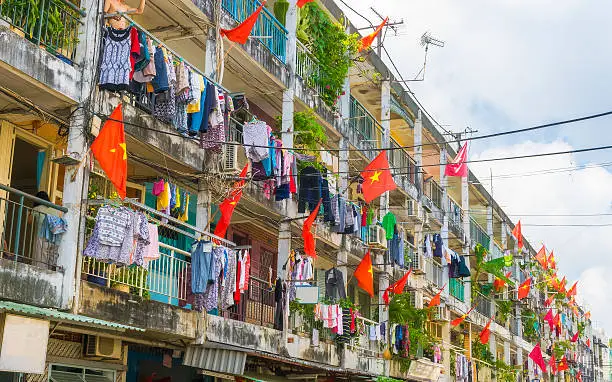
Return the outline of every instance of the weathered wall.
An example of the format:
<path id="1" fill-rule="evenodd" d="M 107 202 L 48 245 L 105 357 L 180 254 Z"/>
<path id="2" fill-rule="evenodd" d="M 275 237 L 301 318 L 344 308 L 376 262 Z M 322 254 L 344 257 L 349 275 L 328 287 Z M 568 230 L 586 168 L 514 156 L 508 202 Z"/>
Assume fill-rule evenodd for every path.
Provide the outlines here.
<path id="1" fill-rule="evenodd" d="M 141 300 L 136 296 L 82 281 L 81 286 L 81 294 L 79 310 L 80 314 L 136 327 L 149 331 L 163 333 L 176 337 L 194 340 L 200 337 L 200 330 L 204 327 L 205 317 L 200 313 L 155 301 L 147 300 Z"/>
<path id="2" fill-rule="evenodd" d="M 287 335 L 290 339 L 286 345 L 283 344 L 281 331 L 243 322 L 212 315 L 208 315 L 207 324 L 207 342 L 213 342 L 241 348 L 245 351 L 254 351 L 261 352 L 334 366 L 339 366 L 340 364 L 335 345 L 322 342 L 316 347 L 310 347 L 310 339 L 291 334 Z"/>
<path id="3" fill-rule="evenodd" d="M 66 308 L 61 306 L 61 294 L 63 279 L 63 273 L 47 270 L 26 264 L 4 259 L 0 259 L 0 298 L 17 302 L 39 306 L 57 308 Z"/>
<path id="4" fill-rule="evenodd" d="M 22 73 L 40 83 L 39 86 L 46 86 L 73 101 L 79 101 L 80 97 L 80 87 L 81 73 L 74 67 L 66 63 L 13 32 L 5 26 L 0 25 L 0 60 Z"/>
<path id="5" fill-rule="evenodd" d="M 355 370 L 361 372 L 365 372 L 374 375 L 385 375 L 385 360 L 381 358 L 375 358 L 364 356 L 357 350 L 354 351 L 347 348 L 344 353 L 344 365 L 343 365 L 346 369 Z"/>

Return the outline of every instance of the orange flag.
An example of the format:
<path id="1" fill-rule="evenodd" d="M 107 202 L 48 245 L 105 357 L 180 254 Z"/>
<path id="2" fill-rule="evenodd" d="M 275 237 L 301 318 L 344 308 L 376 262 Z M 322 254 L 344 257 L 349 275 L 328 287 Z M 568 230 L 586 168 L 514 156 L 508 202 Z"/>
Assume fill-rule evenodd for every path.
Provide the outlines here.
<path id="1" fill-rule="evenodd" d="M 520 300 L 528 296 L 531 286 L 531 278 L 529 278 L 523 282 L 520 286 L 518 290 L 518 300 Z"/>
<path id="2" fill-rule="evenodd" d="M 561 293 L 565 293 L 565 287 L 567 283 L 566 277 L 564 276 L 560 282 L 559 285 L 558 291 Z"/>
<path id="3" fill-rule="evenodd" d="M 245 44 L 246 43 L 261 12 L 266 2 L 265 0 L 264 0 L 257 10 L 236 27 L 230 30 L 222 29 L 220 31 L 222 36 L 227 37 L 231 41 L 241 44 Z"/>
<path id="4" fill-rule="evenodd" d="M 576 374 L 576 379 L 580 382 L 584 381 L 582 379 L 582 374 L 581 370 L 578 370 Z"/>
<path id="5" fill-rule="evenodd" d="M 304 253 L 309 256 L 316 258 L 316 251 L 315 240 L 312 232 L 311 231 L 312 226 L 318 214 L 322 201 L 322 199 L 320 199 L 316 207 L 305 221 L 303 225 L 302 233 L 302 237 L 304 241 Z"/>
<path id="6" fill-rule="evenodd" d="M 546 306 L 544 307 L 549 307 L 552 303 L 555 297 L 555 296 L 553 293 L 551 296 L 546 299 L 544 305 Z"/>
<path id="7" fill-rule="evenodd" d="M 383 299 L 386 305 L 390 304 L 389 303 L 389 292 L 393 292 L 395 294 L 401 294 L 403 291 L 407 282 L 408 278 L 411 273 L 412 269 L 410 269 L 402 278 L 395 283 L 391 285 L 384 291 L 383 295 Z"/>
<path id="8" fill-rule="evenodd" d="M 565 356 L 564 355 L 558 365 L 557 370 L 559 372 L 564 371 L 569 369 L 567 361 Z"/>
<path id="9" fill-rule="evenodd" d="M 552 322 L 553 324 L 553 326 L 557 326 L 560 325 L 560 315 L 558 312 L 554 317 Z"/>
<path id="10" fill-rule="evenodd" d="M 248 162 L 239 175 L 240 180 L 234 183 L 233 187 L 229 195 L 219 204 L 219 209 L 221 216 L 215 227 L 214 235 L 224 238 L 231 221 L 231 218 L 236 207 L 241 198 L 243 192 L 243 188 L 246 182 L 245 178 L 246 178 L 248 170 Z"/>
<path id="11" fill-rule="evenodd" d="M 452 321 L 451 322 L 451 326 L 454 327 L 455 327 L 461 324 L 467 317 L 476 306 L 475 304 L 474 306 L 469 309 L 465 314 L 458 318 Z"/>
<path id="12" fill-rule="evenodd" d="M 439 306 L 441 302 L 441 294 L 444 290 L 446 286 L 446 284 L 444 284 L 444 285 L 440 290 L 430 301 L 428 305 L 428 307 L 432 307 Z"/>
<path id="13" fill-rule="evenodd" d="M 591 316 L 591 314 L 589 310 L 588 312 L 584 314 L 584 318 L 587 320 L 589 320 Z"/>
<path id="14" fill-rule="evenodd" d="M 315 0 L 298 0 L 297 3 L 296 2 L 298 8 L 301 8 L 306 4 L 310 2 L 312 2 Z"/>
<path id="15" fill-rule="evenodd" d="M 100 166 L 116 189 L 122 200 L 126 197 L 127 174 L 127 151 L 124 128 L 122 108 L 121 102 L 114 110 L 107 120 L 94 141 L 91 145 L 91 150 Z"/>
<path id="16" fill-rule="evenodd" d="M 500 292 L 502 290 L 506 283 L 506 281 L 500 278 L 498 278 L 496 277 L 493 284 L 494 288 L 496 292 Z M 510 278 L 511 274 L 511 272 L 507 272 L 505 276 L 507 277 L 505 278 Z"/>
<path id="17" fill-rule="evenodd" d="M 491 317 L 483 329 L 480 333 L 479 336 L 481 344 L 485 345 L 486 344 L 489 342 L 490 332 L 490 326 L 493 318 Z"/>
<path id="18" fill-rule="evenodd" d="M 579 281 L 576 281 L 569 290 L 568 290 L 566 295 L 569 297 L 574 296 L 576 296 L 577 290 L 577 282 Z"/>
<path id="19" fill-rule="evenodd" d="M 357 267 L 354 273 L 354 277 L 358 282 L 358 286 L 368 293 L 372 298 L 374 295 L 374 288 L 373 281 L 374 281 L 372 264 L 370 252 L 368 251 L 360 263 Z"/>
<path id="20" fill-rule="evenodd" d="M 591 348 L 589 347 L 591 347 L 591 343 L 590 338 L 587 338 L 586 343 L 587 347 Z"/>
<path id="21" fill-rule="evenodd" d="M 397 187 L 389 168 L 389 164 L 385 149 L 364 169 L 360 176 L 364 179 L 363 187 L 362 188 L 365 201 L 369 203 L 387 191 L 395 190 Z"/>
<path id="22" fill-rule="evenodd" d="M 554 354 L 552 354 L 550 359 L 549 361 L 549 365 L 551 369 L 551 373 L 554 374 L 558 373 L 557 372 L 557 369 L 556 360 L 554 356 Z"/>
<path id="23" fill-rule="evenodd" d="M 543 245 L 536 255 L 535 258 L 538 262 L 545 270 L 548 269 L 548 262 L 546 253 L 546 249 L 544 245 Z"/>
<path id="24" fill-rule="evenodd" d="M 517 239 L 517 244 L 519 249 L 523 248 L 523 239 L 521 229 L 521 221 L 519 220 L 512 231 L 512 235 Z"/>
<path id="25" fill-rule="evenodd" d="M 358 51 L 360 52 L 369 48 L 372 44 L 374 40 L 388 21 L 388 17 L 383 20 L 383 21 L 374 31 L 374 32 L 368 35 L 363 37 L 360 41 L 360 45 Z"/>

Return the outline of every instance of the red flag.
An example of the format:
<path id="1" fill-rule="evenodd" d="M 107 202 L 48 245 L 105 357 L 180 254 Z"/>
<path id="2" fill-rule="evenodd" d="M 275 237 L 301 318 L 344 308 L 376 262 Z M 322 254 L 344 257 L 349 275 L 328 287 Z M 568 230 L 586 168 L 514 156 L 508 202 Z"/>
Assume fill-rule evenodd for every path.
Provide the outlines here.
<path id="1" fill-rule="evenodd" d="M 546 365 L 543 358 L 539 342 L 529 354 L 529 358 L 531 358 L 537 366 L 539 366 L 545 373 L 546 371 Z"/>
<path id="2" fill-rule="evenodd" d="M 553 326 L 557 326 L 560 325 L 560 314 L 558 313 L 554 316 L 553 321 Z"/>
<path id="3" fill-rule="evenodd" d="M 580 382 L 582 382 L 582 373 L 579 369 L 579 371 L 577 371 L 576 375 L 576 379 Z"/>
<path id="4" fill-rule="evenodd" d="M 430 301 L 428 305 L 428 307 L 432 307 L 439 306 L 441 302 L 441 294 L 444 290 L 446 286 L 446 284 L 444 284 L 444 285 L 440 290 Z"/>
<path id="5" fill-rule="evenodd" d="M 551 332 L 552 331 L 554 324 L 553 314 L 552 309 L 549 309 L 549 310 L 545 316 L 544 319 L 547 323 L 548 322 Z"/>
<path id="6" fill-rule="evenodd" d="M 551 369 L 551 373 L 554 374 L 558 373 L 557 372 L 557 368 L 556 361 L 554 354 L 552 354 L 550 359 L 549 361 L 549 365 Z"/>
<path id="7" fill-rule="evenodd" d="M 368 35 L 363 37 L 360 41 L 360 45 L 358 51 L 360 52 L 369 48 L 372 44 L 374 40 L 388 21 L 388 17 L 383 20 L 383 21 L 374 31 L 374 32 Z"/>
<path id="8" fill-rule="evenodd" d="M 302 8 L 304 5 L 310 2 L 312 2 L 315 0 L 298 0 L 296 4 L 298 8 Z"/>
<path id="9" fill-rule="evenodd" d="M 543 245 L 536 255 L 535 258 L 538 262 L 545 270 L 548 269 L 548 261 L 546 253 L 546 249 L 544 245 Z"/>
<path id="10" fill-rule="evenodd" d="M 560 282 L 558 287 L 558 291 L 561 293 L 565 293 L 565 288 L 567 281 L 565 275 Z"/>
<path id="11" fill-rule="evenodd" d="M 589 310 L 588 312 L 584 314 L 584 318 L 587 320 L 589 320 L 591 316 L 591 314 Z"/>
<path id="12" fill-rule="evenodd" d="M 361 176 L 364 180 L 363 187 L 363 193 L 366 203 L 369 203 L 373 200 L 387 191 L 395 190 L 397 187 L 389 168 L 389 163 L 384 149 L 364 170 L 361 174 Z"/>
<path id="13" fill-rule="evenodd" d="M 374 281 L 372 264 L 370 252 L 368 251 L 360 263 L 357 267 L 354 273 L 354 277 L 358 282 L 358 286 L 368 293 L 372 298 L 374 295 L 374 288 L 373 281 Z"/>
<path id="14" fill-rule="evenodd" d="M 521 221 L 519 220 L 512 231 L 512 235 L 517 239 L 517 244 L 519 249 L 523 248 L 523 239 L 521 229 Z"/>
<path id="15" fill-rule="evenodd" d="M 304 241 L 304 253 L 309 256 L 316 258 L 316 251 L 315 240 L 312 232 L 311 231 L 312 226 L 318 214 L 322 202 L 322 198 L 316 207 L 305 221 L 303 225 L 302 233 L 302 237 Z"/>
<path id="16" fill-rule="evenodd" d="M 229 40 L 240 44 L 244 44 L 246 43 L 261 12 L 266 2 L 265 0 L 264 0 L 257 10 L 236 27 L 230 30 L 222 29 L 220 31 L 222 36 L 226 36 Z"/>
<path id="17" fill-rule="evenodd" d="M 126 195 L 127 177 L 127 151 L 124 128 L 122 108 L 121 102 L 114 110 L 104 124 L 97 137 L 91 145 L 91 150 L 100 166 L 116 189 L 121 199 L 125 199 Z"/>
<path id="18" fill-rule="evenodd" d="M 445 169 L 445 176 L 462 177 L 467 177 L 468 175 L 467 157 L 468 153 L 468 142 L 466 142 L 460 149 L 456 156 L 452 162 L 446 164 Z"/>
<path id="19" fill-rule="evenodd" d="M 454 327 L 455 327 L 461 324 L 467 317 L 476 306 L 475 304 L 474 306 L 469 309 L 465 314 L 458 318 L 452 321 L 451 322 L 451 326 Z"/>
<path id="20" fill-rule="evenodd" d="M 395 283 L 391 285 L 384 291 L 383 295 L 383 299 L 386 305 L 390 304 L 389 303 L 389 292 L 393 292 L 395 294 L 401 294 L 403 291 L 407 282 L 408 278 L 411 273 L 412 269 L 410 269 L 402 278 Z"/>
<path id="21" fill-rule="evenodd" d="M 490 325 L 492 321 L 493 318 L 491 317 L 483 329 L 480 333 L 479 336 L 481 344 L 485 345 L 486 344 L 489 342 L 490 332 Z"/>
<path id="22" fill-rule="evenodd" d="M 548 260 L 548 264 L 549 268 L 554 269 L 556 269 L 556 262 L 555 260 L 553 251 L 551 251 Z"/>
<path id="23" fill-rule="evenodd" d="M 546 299 L 544 305 L 546 306 L 544 307 L 549 307 L 552 303 L 554 300 L 555 296 L 553 293 L 551 296 Z"/>
<path id="24" fill-rule="evenodd" d="M 577 341 L 579 337 L 580 332 L 578 330 L 573 336 L 571 339 L 572 344 L 573 343 L 577 342 Z"/>
<path id="25" fill-rule="evenodd" d="M 577 282 L 579 281 L 576 281 L 569 290 L 568 290 L 566 295 L 569 297 L 574 296 L 576 296 L 577 290 Z"/>
<path id="26" fill-rule="evenodd" d="M 502 290 L 506 283 L 506 281 L 500 278 L 496 277 L 493 284 L 494 288 L 496 292 L 500 292 Z M 511 274 L 511 272 L 507 272 L 505 276 L 507 277 L 505 278 L 510 278 Z"/>
<path id="27" fill-rule="evenodd" d="M 529 278 L 523 282 L 520 286 L 518 290 L 518 300 L 520 300 L 528 296 L 531 286 L 531 278 Z"/>
<path id="28" fill-rule="evenodd" d="M 215 228 L 214 235 L 223 238 L 225 237 L 227 230 L 230 224 L 233 213 L 236 206 L 240 200 L 243 192 L 243 188 L 246 182 L 245 178 L 248 171 L 248 162 L 239 175 L 240 180 L 234 183 L 233 187 L 228 196 L 219 204 L 219 209 L 221 216 Z"/>
<path id="29" fill-rule="evenodd" d="M 569 369 L 569 368 L 566 357 L 564 355 L 558 365 L 557 371 L 559 372 L 564 371 Z"/>
<path id="30" fill-rule="evenodd" d="M 591 343 L 590 338 L 587 338 L 586 343 L 587 347 L 591 348 L 589 347 L 591 347 Z"/>

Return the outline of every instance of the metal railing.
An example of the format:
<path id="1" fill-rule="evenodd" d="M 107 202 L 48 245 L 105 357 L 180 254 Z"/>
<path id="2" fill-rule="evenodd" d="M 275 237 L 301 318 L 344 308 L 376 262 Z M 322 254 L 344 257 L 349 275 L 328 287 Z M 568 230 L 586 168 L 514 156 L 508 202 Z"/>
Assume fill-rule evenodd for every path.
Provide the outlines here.
<path id="1" fill-rule="evenodd" d="M 54 270 L 60 270 L 57 265 L 58 251 L 58 241 L 48 237 L 44 233 L 44 221 L 49 215 L 60 216 L 67 211 L 67 209 L 8 186 L 0 184 L 0 231 L 2 258 L 34 265 Z"/>
<path id="2" fill-rule="evenodd" d="M 511 316 L 509 320 L 509 329 L 512 334 L 516 336 L 519 336 L 519 322 L 517 318 L 513 316 Z"/>
<path id="3" fill-rule="evenodd" d="M 373 159 L 379 152 L 372 150 L 378 148 L 382 138 L 382 132 L 376 122 L 376 120 L 358 100 L 351 96 L 349 126 L 348 139 L 354 146 L 363 151 L 363 154 L 369 159 Z"/>
<path id="4" fill-rule="evenodd" d="M 321 69 L 319 63 L 313 55 L 307 48 L 305 45 L 298 40 L 297 43 L 296 68 L 296 75 L 300 77 L 308 87 L 312 88 L 317 94 L 323 94 L 323 88 L 321 84 Z"/>
<path id="5" fill-rule="evenodd" d="M 489 248 L 490 238 L 486 233 L 484 229 L 470 216 L 470 236 L 473 245 L 479 243 L 488 249 Z"/>
<path id="6" fill-rule="evenodd" d="M 275 293 L 273 287 L 266 281 L 258 278 L 254 276 L 250 276 L 248 290 L 241 295 L 241 299 L 239 303 L 227 309 L 220 310 L 220 315 L 227 318 L 268 327 L 272 328 L 274 324 L 275 301 L 274 296 Z"/>
<path id="7" fill-rule="evenodd" d="M 122 285 L 126 287 L 126 291 L 136 295 L 147 297 L 174 305 L 187 301 L 191 287 L 188 283 L 191 271 L 191 262 L 184 259 L 190 257 L 190 253 L 163 243 L 159 243 L 159 258 L 148 262 L 145 267 L 132 266 L 124 267 L 118 267 L 114 264 L 106 263 L 90 257 L 83 257 L 82 274 L 86 275 L 87 280 L 100 285 L 122 289 Z"/>
<path id="8" fill-rule="evenodd" d="M 440 288 L 444 285 L 443 270 L 442 266 L 435 262 L 433 258 L 424 258 L 424 262 L 426 278 L 428 281 L 432 283 L 439 288 Z"/>
<path id="9" fill-rule="evenodd" d="M 75 56 L 76 47 L 78 43 L 79 27 L 82 23 L 81 18 L 86 14 L 71 2 L 67 0 L 5 0 L 0 2 L 0 17 L 10 24 L 14 29 L 21 32 L 28 39 L 38 45 L 43 46 L 50 52 L 71 65 Z"/>
<path id="10" fill-rule="evenodd" d="M 424 264 L 422 264 L 417 248 L 412 244 L 408 242 L 405 242 L 404 251 L 404 262 L 406 268 L 411 268 L 414 270 L 423 271 Z"/>
<path id="11" fill-rule="evenodd" d="M 476 311 L 480 313 L 486 317 L 491 317 L 492 315 L 492 304 L 490 299 L 486 297 L 479 293 L 476 296 Z"/>
<path id="12" fill-rule="evenodd" d="M 442 188 L 438 185 L 439 184 L 432 179 L 425 184 L 424 191 L 424 195 L 428 197 L 438 209 L 442 209 L 442 203 L 443 193 Z"/>
<path id="13" fill-rule="evenodd" d="M 393 137 L 391 140 L 391 147 L 394 149 L 387 152 L 390 166 L 396 182 L 401 188 L 407 189 L 410 184 L 416 185 L 416 163 L 406 150 L 402 149 L 400 144 Z"/>
<path id="14" fill-rule="evenodd" d="M 254 26 L 251 36 L 264 46 L 278 59 L 284 64 L 286 61 L 286 53 L 287 31 L 283 25 L 264 7 Z M 250 16 L 262 3 L 258 0 L 222 0 L 222 8 L 236 21 L 240 23 Z"/>
<path id="15" fill-rule="evenodd" d="M 494 242 L 492 242 L 490 248 L 490 254 L 492 259 L 494 259 L 505 256 L 501 248 Z"/>
<path id="16" fill-rule="evenodd" d="M 465 284 L 462 280 L 454 278 L 449 279 L 449 291 L 450 295 L 463 302 L 465 301 Z"/>

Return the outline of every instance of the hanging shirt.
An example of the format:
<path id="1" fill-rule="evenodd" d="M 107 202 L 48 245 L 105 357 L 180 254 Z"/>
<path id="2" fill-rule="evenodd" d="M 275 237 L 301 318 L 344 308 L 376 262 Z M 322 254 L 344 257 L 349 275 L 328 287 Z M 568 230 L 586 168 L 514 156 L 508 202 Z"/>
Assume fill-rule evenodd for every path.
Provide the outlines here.
<path id="1" fill-rule="evenodd" d="M 395 215 L 391 212 L 388 212 L 383 218 L 382 225 L 385 230 L 386 235 L 386 239 L 389 240 L 393 239 L 394 232 L 396 223 L 396 219 Z"/>
<path id="2" fill-rule="evenodd" d="M 425 256 L 430 258 L 433 257 L 432 245 L 430 239 L 430 235 L 426 235 L 425 238 L 424 250 L 424 254 Z"/>

